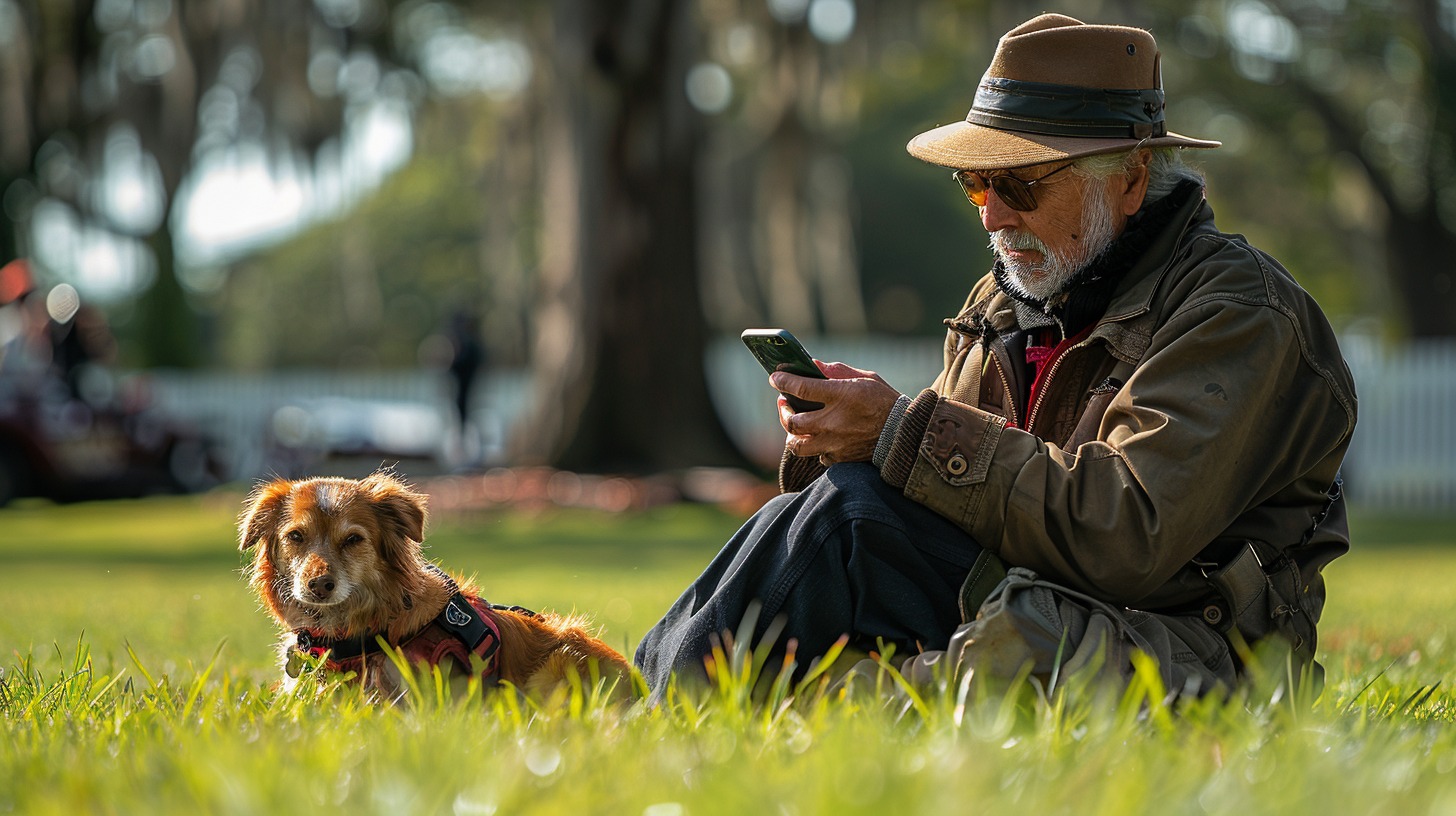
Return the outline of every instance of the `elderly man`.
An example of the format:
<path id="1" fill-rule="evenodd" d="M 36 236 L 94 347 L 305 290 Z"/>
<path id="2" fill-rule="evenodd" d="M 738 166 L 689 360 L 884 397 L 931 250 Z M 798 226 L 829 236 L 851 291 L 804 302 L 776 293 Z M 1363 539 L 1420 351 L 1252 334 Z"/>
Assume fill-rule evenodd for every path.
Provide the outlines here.
<path id="1" fill-rule="evenodd" d="M 782 392 L 825 404 L 822 409 L 794 414 L 780 398 L 780 420 L 788 434 L 779 495 L 752 518 L 642 642 L 636 660 L 658 693 L 673 672 L 700 676 L 715 638 L 727 630 L 795 657 L 801 669 L 842 637 L 866 652 L 893 644 L 913 677 L 974 668 L 982 674 L 1064 676 L 1082 668 L 1126 679 L 1138 650 L 1154 658 L 1170 691 L 1194 694 L 1235 682 L 1249 653 L 1243 646 L 1264 639 L 1289 646 L 1296 671 L 1311 666 L 1325 591 L 1320 569 L 1349 548 L 1337 473 L 1357 420 L 1353 384 L 1330 327 L 1315 303 L 1273 258 L 1215 227 L 1200 176 L 1182 164 L 1181 150 L 1219 146 L 1167 131 L 1157 45 L 1149 32 L 1046 14 L 1003 36 L 966 120 L 921 133 L 907 147 L 919 159 L 951 169 L 991 237 L 996 263 L 948 325 L 943 371 L 930 388 L 910 398 L 874 374 L 837 363 L 821 365 L 827 381 L 775 373 L 770 383 Z"/>

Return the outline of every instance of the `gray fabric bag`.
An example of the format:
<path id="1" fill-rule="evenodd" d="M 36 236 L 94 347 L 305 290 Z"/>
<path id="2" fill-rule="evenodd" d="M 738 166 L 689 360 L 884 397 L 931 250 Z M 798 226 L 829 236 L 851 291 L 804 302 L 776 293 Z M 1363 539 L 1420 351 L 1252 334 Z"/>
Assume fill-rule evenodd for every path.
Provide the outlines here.
<path id="1" fill-rule="evenodd" d="M 968 671 L 993 688 L 1027 675 L 1047 691 L 1052 680 L 1126 685 L 1136 673 L 1132 655 L 1139 651 L 1155 659 L 1167 694 L 1195 696 L 1218 687 L 1232 687 L 1236 677 L 1235 663 L 1226 640 L 1196 615 L 1166 615 L 1117 607 L 1043 579 L 1028 569 L 1012 567 L 995 587 L 972 621 L 960 625 L 944 651 L 927 651 L 903 661 L 900 674 L 917 687 L 931 688 L 962 681 Z M 855 686 L 878 673 L 878 664 L 866 659 L 851 669 L 841 682 Z"/>

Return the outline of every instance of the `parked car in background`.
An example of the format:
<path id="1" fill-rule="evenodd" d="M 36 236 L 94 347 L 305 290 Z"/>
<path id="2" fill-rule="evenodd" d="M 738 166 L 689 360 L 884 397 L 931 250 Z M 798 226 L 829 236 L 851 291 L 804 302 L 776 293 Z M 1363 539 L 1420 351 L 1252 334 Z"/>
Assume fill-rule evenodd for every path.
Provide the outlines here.
<path id="1" fill-rule="evenodd" d="M 36 496 L 63 501 L 140 496 L 160 492 L 194 491 L 216 485 L 224 472 L 214 444 L 202 433 L 153 406 L 143 377 L 120 381 L 108 366 L 113 344 L 99 312 L 82 307 L 75 289 L 63 283 L 44 293 L 29 285 L 28 270 L 11 265 L 0 276 L 0 507 L 19 497 Z"/>
<path id="2" fill-rule="evenodd" d="M 400 465 L 415 477 L 448 469 L 452 436 L 440 406 L 420 401 L 331 396 L 290 399 L 273 410 L 265 435 L 271 471 L 292 479 L 324 473 L 359 477 L 383 466 Z"/>
<path id="3" fill-rule="evenodd" d="M 35 496 L 62 501 L 133 497 L 166 492 L 191 492 L 218 485 L 224 471 L 211 441 L 195 430 L 146 406 L 143 389 L 134 383 L 126 389 L 131 397 L 114 405 L 94 407 L 76 399 L 56 399 L 53 393 L 17 393 L 0 383 L 0 507 L 18 497 Z"/>

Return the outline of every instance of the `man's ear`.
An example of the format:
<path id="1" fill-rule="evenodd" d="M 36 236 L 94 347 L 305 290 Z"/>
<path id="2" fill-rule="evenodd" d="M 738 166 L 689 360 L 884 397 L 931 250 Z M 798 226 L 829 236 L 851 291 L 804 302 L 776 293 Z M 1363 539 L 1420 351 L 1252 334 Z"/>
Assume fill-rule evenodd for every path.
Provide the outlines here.
<path id="1" fill-rule="evenodd" d="M 379 471 L 360 481 L 363 491 L 379 512 L 380 518 L 390 525 L 392 532 L 417 543 L 423 541 L 427 510 L 427 497 L 396 478 L 389 471 Z"/>
<path id="2" fill-rule="evenodd" d="M 1150 178 L 1149 164 L 1151 160 L 1151 152 L 1145 149 L 1138 151 L 1135 166 L 1125 171 L 1126 184 L 1118 187 L 1119 198 L 1118 206 L 1123 216 L 1130 217 L 1138 212 L 1143 206 Z"/>
<path id="3" fill-rule="evenodd" d="M 268 484 L 260 484 L 253 490 L 248 499 L 246 508 L 239 519 L 239 549 L 244 552 L 259 542 L 272 536 L 280 519 L 283 502 L 291 492 L 292 483 L 285 480 L 278 480 Z"/>

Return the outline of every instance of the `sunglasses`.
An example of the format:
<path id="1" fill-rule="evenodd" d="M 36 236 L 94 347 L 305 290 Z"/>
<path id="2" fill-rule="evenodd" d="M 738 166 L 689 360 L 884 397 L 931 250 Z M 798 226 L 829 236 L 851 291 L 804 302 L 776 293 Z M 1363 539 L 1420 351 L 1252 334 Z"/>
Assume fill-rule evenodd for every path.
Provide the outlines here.
<path id="1" fill-rule="evenodd" d="M 988 192 L 993 190 L 1006 205 L 1016 211 L 1027 212 L 1035 210 L 1038 205 L 1031 187 L 1073 166 L 1074 162 L 1062 166 L 1038 178 L 1029 181 L 1007 174 L 988 176 L 969 170 L 958 170 L 952 175 L 961 186 L 968 200 L 978 208 L 986 205 Z"/>

